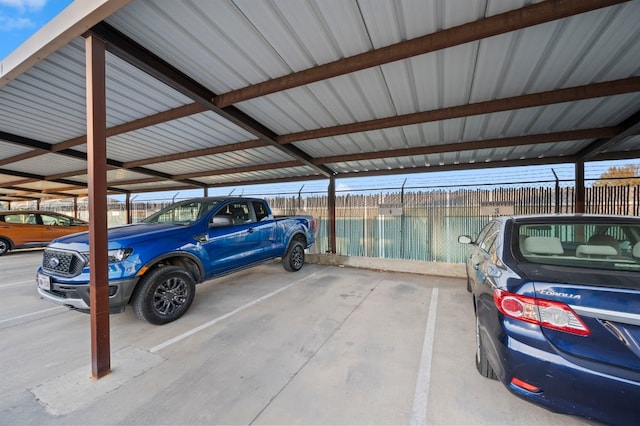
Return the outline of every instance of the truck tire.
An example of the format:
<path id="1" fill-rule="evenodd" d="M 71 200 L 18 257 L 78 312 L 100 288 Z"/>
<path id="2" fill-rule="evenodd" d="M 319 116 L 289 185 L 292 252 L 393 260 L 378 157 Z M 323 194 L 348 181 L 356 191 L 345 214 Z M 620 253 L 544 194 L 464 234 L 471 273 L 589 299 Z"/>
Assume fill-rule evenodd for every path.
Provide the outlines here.
<path id="1" fill-rule="evenodd" d="M 282 260 L 282 262 L 284 269 L 290 272 L 294 272 L 299 270 L 303 267 L 305 254 L 304 251 L 304 246 L 299 239 L 295 239 L 290 245 L 287 251 Z"/>
<path id="2" fill-rule="evenodd" d="M 134 311 L 138 318 L 153 324 L 160 325 L 171 322 L 181 317 L 189 308 L 195 296 L 195 283 L 190 273 L 178 266 L 164 266 L 151 271 L 142 278 L 134 293 L 132 303 Z"/>

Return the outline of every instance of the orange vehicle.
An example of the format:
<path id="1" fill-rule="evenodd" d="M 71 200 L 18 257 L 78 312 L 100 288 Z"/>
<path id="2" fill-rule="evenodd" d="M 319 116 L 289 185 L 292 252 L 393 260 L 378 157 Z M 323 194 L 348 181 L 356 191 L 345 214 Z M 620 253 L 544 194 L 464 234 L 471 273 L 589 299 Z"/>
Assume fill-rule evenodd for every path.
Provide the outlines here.
<path id="1" fill-rule="evenodd" d="M 11 250 L 18 248 L 43 247 L 47 245 L 50 241 L 63 236 L 88 230 L 88 223 L 82 220 L 54 212 L 44 211 L 0 211 L 0 256 Z"/>

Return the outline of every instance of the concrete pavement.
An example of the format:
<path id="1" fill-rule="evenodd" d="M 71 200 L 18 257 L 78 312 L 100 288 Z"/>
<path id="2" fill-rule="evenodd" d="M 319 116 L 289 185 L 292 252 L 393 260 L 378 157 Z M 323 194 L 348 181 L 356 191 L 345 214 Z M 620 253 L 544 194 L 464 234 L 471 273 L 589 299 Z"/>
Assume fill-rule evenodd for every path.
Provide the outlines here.
<path id="1" fill-rule="evenodd" d="M 5 303 L 0 314 L 0 425 L 47 424 L 492 424 L 590 424 L 584 419 L 555 414 L 514 397 L 497 382 L 481 378 L 474 367 L 474 318 L 464 280 L 310 264 L 297 273 L 288 273 L 276 262 L 198 285 L 195 302 L 184 318 L 164 326 L 154 326 L 138 320 L 130 308 L 123 314 L 111 316 L 112 373 L 103 379 L 91 381 L 89 316 L 40 301 L 35 290 L 35 269 L 41 258 L 41 251 L 26 251 L 0 256 L 0 295 Z"/>

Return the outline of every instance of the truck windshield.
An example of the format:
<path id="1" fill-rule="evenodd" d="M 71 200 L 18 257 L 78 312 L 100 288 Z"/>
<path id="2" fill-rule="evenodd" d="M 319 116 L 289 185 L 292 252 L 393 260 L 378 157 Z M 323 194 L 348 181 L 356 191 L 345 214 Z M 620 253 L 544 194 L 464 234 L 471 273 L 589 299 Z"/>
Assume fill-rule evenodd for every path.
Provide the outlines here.
<path id="1" fill-rule="evenodd" d="M 170 223 L 183 225 L 187 225 L 195 222 L 199 220 L 208 212 L 218 204 L 219 200 L 188 200 L 168 206 L 142 220 L 145 223 Z"/>
<path id="2" fill-rule="evenodd" d="M 520 225 L 517 229 L 514 240 L 514 254 L 526 262 L 540 264 L 612 270 L 640 271 L 640 224 L 625 222 L 616 223 L 613 218 L 611 221 L 603 221 L 568 223 L 560 221 L 556 223 L 529 223 Z"/>

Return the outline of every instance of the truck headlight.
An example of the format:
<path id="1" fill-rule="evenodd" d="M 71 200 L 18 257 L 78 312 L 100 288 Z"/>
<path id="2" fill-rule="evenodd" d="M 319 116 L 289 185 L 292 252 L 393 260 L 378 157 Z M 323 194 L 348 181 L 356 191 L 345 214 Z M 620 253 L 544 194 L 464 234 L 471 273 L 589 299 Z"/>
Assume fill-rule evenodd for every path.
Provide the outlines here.
<path id="1" fill-rule="evenodd" d="M 108 263 L 111 263 L 120 262 L 126 259 L 133 251 L 133 249 L 129 248 L 118 248 L 120 249 L 116 249 L 108 250 Z"/>

